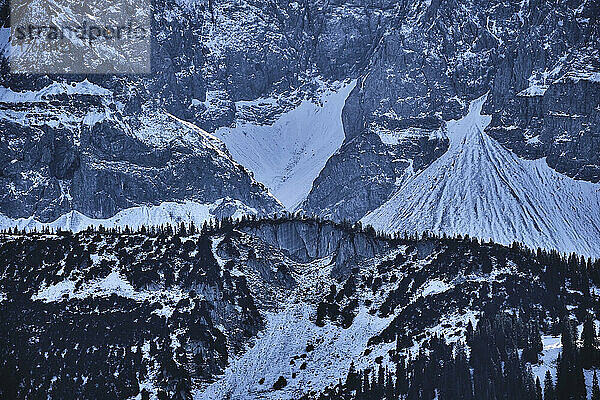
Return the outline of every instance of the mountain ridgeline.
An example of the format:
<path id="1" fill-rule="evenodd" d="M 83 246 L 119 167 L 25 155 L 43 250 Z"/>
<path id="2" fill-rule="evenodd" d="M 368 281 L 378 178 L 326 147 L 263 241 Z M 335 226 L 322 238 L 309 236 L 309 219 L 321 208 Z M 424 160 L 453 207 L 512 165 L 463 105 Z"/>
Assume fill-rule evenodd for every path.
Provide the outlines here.
<path id="1" fill-rule="evenodd" d="M 531 251 L 517 244 L 508 247 L 461 237 L 382 235 L 369 227 L 283 214 L 272 218 L 225 219 L 217 223 L 141 229 L 90 229 L 79 232 L 24 232 L 11 230 L 0 235 L 0 341 L 0 398 L 72 398 L 245 399 L 249 398 L 308 399 L 430 399 L 437 398 L 516 399 L 535 398 L 539 390 L 554 391 L 556 399 L 581 398 L 588 389 L 582 377 L 600 364 L 594 321 L 600 311 L 597 288 L 600 284 L 600 262 L 543 250 Z M 559 360 L 548 360 L 546 339 L 562 337 Z M 533 374 L 542 374 L 550 370 L 550 383 L 537 388 Z"/>

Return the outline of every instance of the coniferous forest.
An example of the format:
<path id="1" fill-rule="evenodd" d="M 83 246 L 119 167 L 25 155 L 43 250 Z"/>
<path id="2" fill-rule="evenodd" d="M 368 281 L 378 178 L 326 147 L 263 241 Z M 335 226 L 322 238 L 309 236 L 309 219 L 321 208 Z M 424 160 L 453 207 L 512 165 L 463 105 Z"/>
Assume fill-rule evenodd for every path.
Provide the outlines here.
<path id="1" fill-rule="evenodd" d="M 90 229 L 77 233 L 63 231 L 23 232 L 11 229 L 0 235 L 0 289 L 2 293 L 0 333 L 0 398 L 106 398 L 177 399 L 206 398 L 221 378 L 235 373 L 235 364 L 259 347 L 262 332 L 270 332 L 268 316 L 298 304 L 307 311 L 305 336 L 294 333 L 292 341 L 299 342 L 298 350 L 283 357 L 277 373 L 262 375 L 258 367 L 249 398 L 296 396 L 303 399 L 600 399 L 596 369 L 600 367 L 600 350 L 598 333 L 600 262 L 546 250 L 533 251 L 517 244 L 507 247 L 466 237 L 440 237 L 428 234 L 387 236 L 361 224 L 339 223 L 297 215 L 284 214 L 271 218 L 226 219 L 199 227 L 188 225 L 132 229 Z M 321 363 L 324 357 L 344 372 L 331 379 Z M 350 347 L 335 340 L 358 328 Z M 382 323 L 379 328 L 368 331 L 364 318 Z M 326 284 L 317 275 L 324 267 L 332 277 Z M 287 354 L 289 343 L 281 342 L 281 354 Z"/>

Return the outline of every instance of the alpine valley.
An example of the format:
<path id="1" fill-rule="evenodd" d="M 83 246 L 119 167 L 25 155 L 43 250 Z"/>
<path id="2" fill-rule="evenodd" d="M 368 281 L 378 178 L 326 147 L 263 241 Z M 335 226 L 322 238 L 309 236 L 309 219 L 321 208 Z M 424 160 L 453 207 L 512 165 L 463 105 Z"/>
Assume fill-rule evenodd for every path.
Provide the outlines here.
<path id="1" fill-rule="evenodd" d="M 600 5 L 596 0 L 153 0 L 150 75 L 31 75 L 10 73 L 10 4 L 0 0 L 0 399 L 197 399 L 390 400 L 395 399 L 567 400 L 600 399 L 596 369 L 600 367 Z M 33 7 L 51 2 L 66 20 L 70 12 L 51 0 L 31 0 Z"/>

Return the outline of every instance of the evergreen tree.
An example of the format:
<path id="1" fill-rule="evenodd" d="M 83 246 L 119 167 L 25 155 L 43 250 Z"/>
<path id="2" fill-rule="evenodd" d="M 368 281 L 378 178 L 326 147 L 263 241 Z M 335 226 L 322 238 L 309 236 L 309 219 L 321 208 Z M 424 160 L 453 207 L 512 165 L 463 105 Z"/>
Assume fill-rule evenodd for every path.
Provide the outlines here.
<path id="1" fill-rule="evenodd" d="M 467 344 L 471 345 L 473 337 L 474 331 L 473 325 L 471 319 L 469 319 L 466 330 L 466 336 Z"/>
<path id="2" fill-rule="evenodd" d="M 406 368 L 406 363 L 404 358 L 401 358 L 399 362 L 396 365 L 396 380 L 395 391 L 396 397 L 407 393 L 408 389 L 408 380 Z"/>
<path id="3" fill-rule="evenodd" d="M 368 370 L 364 370 L 366 371 L 363 371 L 363 377 L 362 381 L 363 383 L 362 394 L 362 398 L 368 399 L 371 393 L 370 376 L 370 375 Z"/>
<path id="4" fill-rule="evenodd" d="M 540 331 L 539 323 L 536 317 L 535 320 L 531 323 L 529 328 L 528 343 L 529 350 L 530 354 L 530 358 L 532 363 L 538 363 L 539 359 L 538 360 L 538 356 L 543 350 L 543 344 L 541 336 Z"/>
<path id="5" fill-rule="evenodd" d="M 541 383 L 540 382 L 539 377 L 536 377 L 536 399 L 539 400 L 543 400 L 542 393 Z"/>
<path id="6" fill-rule="evenodd" d="M 586 400 L 586 390 L 582 367 L 576 344 L 575 346 L 573 327 L 570 322 L 567 320 L 562 323 L 562 335 L 561 340 L 563 348 L 562 357 L 559 355 L 557 363 L 557 380 L 556 389 L 558 400 Z"/>
<path id="7" fill-rule="evenodd" d="M 385 398 L 389 400 L 397 398 L 395 396 L 395 391 L 394 382 L 391 375 L 390 371 L 386 370 L 385 393 Z"/>
<path id="8" fill-rule="evenodd" d="M 592 367 L 598 366 L 598 342 L 596 334 L 596 330 L 592 319 L 589 315 L 585 321 L 583 326 L 583 330 L 581 336 L 581 340 L 583 343 L 581 354 L 581 361 L 583 368 L 588 369 Z"/>
<path id="9" fill-rule="evenodd" d="M 596 372 L 596 370 L 594 370 L 592 388 L 592 395 L 591 400 L 600 400 L 600 388 L 598 384 L 598 380 Z"/>
<path id="10" fill-rule="evenodd" d="M 359 390 L 361 385 L 360 376 L 356 371 L 355 367 L 354 362 L 351 362 L 351 363 L 347 376 L 345 384 L 349 391 L 357 391 Z"/>
<path id="11" fill-rule="evenodd" d="M 458 398 L 465 400 L 469 400 L 473 399 L 472 382 L 470 370 L 465 350 L 462 346 L 457 348 L 455 362 L 457 390 Z"/>
<path id="12" fill-rule="evenodd" d="M 556 395 L 552 378 L 550 371 L 546 371 L 544 382 L 544 400 L 556 400 Z"/>

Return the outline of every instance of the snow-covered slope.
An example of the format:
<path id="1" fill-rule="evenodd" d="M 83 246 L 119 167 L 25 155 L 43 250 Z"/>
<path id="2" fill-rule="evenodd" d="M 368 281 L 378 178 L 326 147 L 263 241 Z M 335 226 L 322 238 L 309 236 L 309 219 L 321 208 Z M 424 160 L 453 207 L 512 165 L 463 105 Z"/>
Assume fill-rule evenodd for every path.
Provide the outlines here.
<path id="1" fill-rule="evenodd" d="M 204 222 L 216 217 L 220 209 L 228 209 L 233 218 L 237 218 L 245 214 L 257 214 L 256 210 L 245 205 L 237 200 L 221 199 L 211 204 L 204 204 L 191 201 L 179 202 L 165 202 L 155 206 L 141 206 L 129 208 L 121 211 L 111 218 L 101 219 L 91 218 L 77 211 L 72 211 L 51 222 L 45 223 L 40 222 L 32 217 L 28 218 L 12 219 L 0 214 L 0 230 L 17 227 L 21 230 L 40 230 L 44 228 L 57 229 L 79 232 L 89 227 L 122 228 L 127 226 L 133 229 L 138 229 L 143 226 L 159 226 L 167 224 L 176 225 L 182 222 L 188 224 L 192 222 L 197 226 L 201 226 Z"/>
<path id="2" fill-rule="evenodd" d="M 438 233 L 465 234 L 507 244 L 517 241 L 532 247 L 554 248 L 562 252 L 575 252 L 589 256 L 600 257 L 600 185 L 572 179 L 556 172 L 547 166 L 545 159 L 523 160 L 504 148 L 483 132 L 491 118 L 480 114 L 485 96 L 471 103 L 469 114 L 460 120 L 448 122 L 449 150 L 424 171 L 412 177 L 382 206 L 365 216 L 362 221 L 384 231 L 417 232 L 428 230 Z"/>
<path id="3" fill-rule="evenodd" d="M 308 264 L 297 274 L 298 286 L 295 291 L 287 295 L 287 303 L 281 306 L 281 311 L 266 313 L 266 329 L 257 336 L 256 343 L 240 357 L 233 360 L 220 379 L 197 392 L 195 400 L 230 399 L 297 399 L 307 392 L 317 392 L 345 377 L 352 360 L 360 366 L 359 360 L 369 338 L 383 329 L 390 323 L 391 318 L 382 318 L 368 313 L 364 307 L 359 310 L 351 326 L 345 329 L 336 324 L 329 322 L 322 327 L 315 325 L 314 318 L 316 311 L 315 305 L 305 301 L 309 297 L 323 291 L 323 287 L 331 285 L 333 281 L 331 277 L 331 257 L 326 257 Z M 293 373 L 294 379 L 289 380 L 288 384 L 273 397 L 272 387 L 279 377 L 284 375 L 289 378 Z M 307 351 L 307 345 L 313 345 L 313 350 Z"/>
<path id="4" fill-rule="evenodd" d="M 344 138 L 341 114 L 345 101 L 356 82 L 342 85 L 336 90 L 326 90 L 321 98 L 321 105 L 305 99 L 299 106 L 282 114 L 272 125 L 263 125 L 251 122 L 238 122 L 236 128 L 225 127 L 217 130 L 214 134 L 224 142 L 235 160 L 253 172 L 256 179 L 266 185 L 274 195 L 290 210 L 294 209 L 305 197 L 310 190 L 313 182 L 323 168 L 327 160 L 340 146 Z M 237 106 L 249 108 L 274 101 L 270 99 L 251 102 L 239 102 Z"/>
<path id="5" fill-rule="evenodd" d="M 221 379 L 196 394 L 195 400 L 205 400 L 229 398 L 236 399 L 274 399 L 271 388 L 280 376 L 288 376 L 295 372 L 296 379 L 290 380 L 289 384 L 277 394 L 277 399 L 298 399 L 305 393 L 313 391 L 317 392 L 341 379 L 345 379 L 351 361 L 359 359 L 370 337 L 383 329 L 389 321 L 367 313 L 366 309 L 361 309 L 351 327 L 346 330 L 330 323 L 323 327 L 318 327 L 311 321 L 314 311 L 309 305 L 300 303 L 276 314 L 267 314 L 267 329 L 258 336 L 256 345 L 250 349 L 241 357 L 233 362 Z M 319 339 L 320 343 L 316 350 L 307 355 L 306 346 Z M 293 366 L 289 363 L 294 357 L 298 360 Z M 297 368 L 304 363 L 310 367 L 303 369 Z M 303 353 L 306 358 L 299 358 Z"/>

